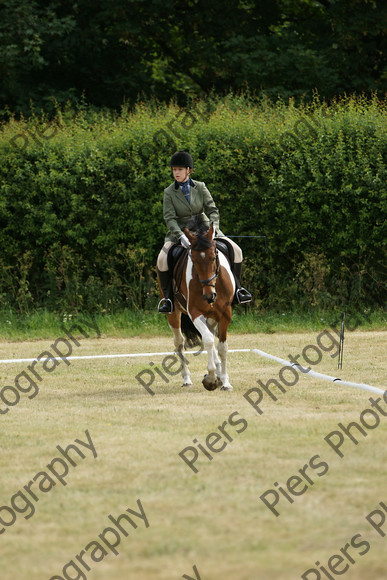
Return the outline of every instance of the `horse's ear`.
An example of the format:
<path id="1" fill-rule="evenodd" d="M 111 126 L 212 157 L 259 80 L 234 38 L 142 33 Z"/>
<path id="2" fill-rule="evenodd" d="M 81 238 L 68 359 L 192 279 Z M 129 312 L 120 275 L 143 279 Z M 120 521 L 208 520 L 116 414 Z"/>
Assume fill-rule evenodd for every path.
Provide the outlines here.
<path id="1" fill-rule="evenodd" d="M 194 237 L 190 231 L 186 226 L 185 228 L 184 226 L 183 231 L 187 237 L 191 244 L 191 246 L 194 240 Z"/>
<path id="2" fill-rule="evenodd" d="M 209 229 L 206 235 L 207 238 L 211 240 L 215 239 L 214 238 L 215 230 L 213 222 L 212 221 Z"/>

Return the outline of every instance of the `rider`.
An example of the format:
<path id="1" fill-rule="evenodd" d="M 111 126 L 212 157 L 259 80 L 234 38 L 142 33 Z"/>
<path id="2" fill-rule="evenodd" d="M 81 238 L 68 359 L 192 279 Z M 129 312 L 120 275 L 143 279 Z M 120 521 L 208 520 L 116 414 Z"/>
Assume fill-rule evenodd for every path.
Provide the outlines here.
<path id="1" fill-rule="evenodd" d="M 172 155 L 170 164 L 175 182 L 164 190 L 163 213 L 168 230 L 163 247 L 159 254 L 157 261 L 157 267 L 159 279 L 164 297 L 159 302 L 158 309 L 159 313 L 171 313 L 173 309 L 173 299 L 172 276 L 168 268 L 167 257 L 168 251 L 173 244 L 179 242 L 186 248 L 190 247 L 190 242 L 182 230 L 195 215 L 202 215 L 203 222 L 209 226 L 213 221 L 216 237 L 221 237 L 230 243 L 234 251 L 234 261 L 233 272 L 237 279 L 240 280 L 243 255 L 240 247 L 219 230 L 219 212 L 209 191 L 204 182 L 193 180 L 190 176 L 193 172 L 193 159 L 187 151 L 178 151 Z M 235 298 L 238 303 L 250 302 L 253 296 L 245 289 L 241 287 L 236 289 Z"/>

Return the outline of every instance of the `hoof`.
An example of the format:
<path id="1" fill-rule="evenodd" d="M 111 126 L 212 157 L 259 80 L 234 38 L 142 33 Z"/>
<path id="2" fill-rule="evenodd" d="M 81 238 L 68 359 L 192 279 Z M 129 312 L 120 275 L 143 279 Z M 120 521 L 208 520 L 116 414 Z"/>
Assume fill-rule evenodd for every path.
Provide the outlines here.
<path id="1" fill-rule="evenodd" d="M 183 383 L 182 386 L 182 388 L 191 387 L 193 386 L 193 383 Z"/>
<path id="2" fill-rule="evenodd" d="M 211 382 L 207 375 L 205 375 L 202 381 L 202 383 L 205 389 L 211 391 L 215 390 L 216 389 L 222 385 L 221 380 L 218 378 L 216 378 L 215 382 Z"/>
<path id="3" fill-rule="evenodd" d="M 222 386 L 220 390 L 223 391 L 232 391 L 234 390 L 232 386 L 230 385 L 228 386 Z"/>

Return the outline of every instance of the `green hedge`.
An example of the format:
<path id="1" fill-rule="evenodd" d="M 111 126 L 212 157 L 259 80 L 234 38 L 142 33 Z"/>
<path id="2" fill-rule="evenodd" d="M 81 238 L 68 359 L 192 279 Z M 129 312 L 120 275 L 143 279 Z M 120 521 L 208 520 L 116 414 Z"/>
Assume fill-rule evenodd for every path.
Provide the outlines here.
<path id="1" fill-rule="evenodd" d="M 382 253 L 386 203 L 386 105 L 374 99 L 349 98 L 327 106 L 316 99 L 312 105 L 299 107 L 282 103 L 253 102 L 246 96 L 229 96 L 224 98 L 193 102 L 185 112 L 173 104 L 139 103 L 133 112 L 125 110 L 118 116 L 84 110 L 59 112 L 53 121 L 35 117 L 27 121 L 11 121 L 0 129 L 0 307 L 9 307 L 24 312 L 44 306 L 55 311 L 112 311 L 127 306 L 131 308 L 153 307 L 156 297 L 154 274 L 155 261 L 165 233 L 162 211 L 163 190 L 172 180 L 168 164 L 172 151 L 182 148 L 189 149 L 195 160 L 195 178 L 206 182 L 221 211 L 221 230 L 232 235 L 261 235 L 267 238 L 240 238 L 245 257 L 245 284 L 254 292 L 256 304 L 263 307 L 294 308 L 312 306 L 371 306 L 383 303 Z"/>

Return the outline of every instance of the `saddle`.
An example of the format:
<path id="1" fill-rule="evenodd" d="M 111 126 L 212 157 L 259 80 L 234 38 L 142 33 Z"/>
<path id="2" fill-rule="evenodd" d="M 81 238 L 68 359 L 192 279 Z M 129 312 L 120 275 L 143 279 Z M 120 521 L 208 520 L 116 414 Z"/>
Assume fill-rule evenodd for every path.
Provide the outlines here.
<path id="1" fill-rule="evenodd" d="M 183 254 L 188 255 L 187 249 L 179 243 L 174 243 L 170 248 L 168 252 L 167 258 L 168 268 L 170 273 L 173 274 L 175 267 L 179 261 Z"/>
<path id="2" fill-rule="evenodd" d="M 176 244 L 172 245 L 168 252 L 167 258 L 168 268 L 170 272 L 176 280 L 177 269 L 178 270 L 177 266 L 178 264 L 182 267 L 186 256 L 188 255 L 188 250 L 179 243 L 174 243 Z M 220 238 L 215 238 L 216 248 L 225 255 L 228 260 L 230 264 L 231 269 L 233 272 L 234 260 L 234 251 L 232 246 L 227 240 Z"/>
<path id="3" fill-rule="evenodd" d="M 229 241 L 223 238 L 215 238 L 216 245 L 217 249 L 223 253 L 227 258 L 230 264 L 230 265 L 232 272 L 234 268 L 234 250 L 232 246 Z"/>

